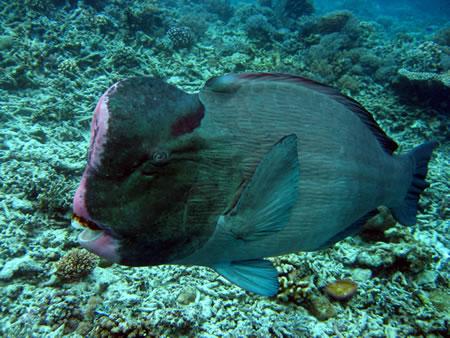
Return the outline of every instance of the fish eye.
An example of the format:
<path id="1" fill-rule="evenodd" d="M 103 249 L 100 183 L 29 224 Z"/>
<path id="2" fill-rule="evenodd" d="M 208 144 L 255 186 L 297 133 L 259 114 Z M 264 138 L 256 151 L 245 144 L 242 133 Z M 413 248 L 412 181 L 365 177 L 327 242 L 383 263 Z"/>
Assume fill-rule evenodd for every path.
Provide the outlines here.
<path id="1" fill-rule="evenodd" d="M 167 164 L 169 157 L 168 153 L 164 151 L 155 151 L 152 156 L 152 164 L 156 166 L 162 166 L 166 164 Z"/>

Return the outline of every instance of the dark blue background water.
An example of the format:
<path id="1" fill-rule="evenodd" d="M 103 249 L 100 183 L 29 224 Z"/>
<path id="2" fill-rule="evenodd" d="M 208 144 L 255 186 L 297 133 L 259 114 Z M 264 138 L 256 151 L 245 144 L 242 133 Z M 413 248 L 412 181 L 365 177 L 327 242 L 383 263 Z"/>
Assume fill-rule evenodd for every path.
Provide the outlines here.
<path id="1" fill-rule="evenodd" d="M 397 31 L 401 30 L 406 31 L 432 31 L 445 25 L 450 25 L 450 0 L 312 0 L 318 14 L 335 10 L 350 10 L 358 16 L 365 19 L 376 20 L 380 20 L 384 23 L 388 20 L 392 21 L 392 26 Z M 234 3 L 240 3 L 244 2 L 248 3 L 257 2 L 257 0 L 233 0 Z"/>

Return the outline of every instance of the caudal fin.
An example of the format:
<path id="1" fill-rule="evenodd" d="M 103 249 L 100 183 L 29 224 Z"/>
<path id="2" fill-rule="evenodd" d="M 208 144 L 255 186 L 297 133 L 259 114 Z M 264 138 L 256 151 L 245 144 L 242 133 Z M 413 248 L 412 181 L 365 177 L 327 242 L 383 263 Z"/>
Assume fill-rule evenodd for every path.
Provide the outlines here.
<path id="1" fill-rule="evenodd" d="M 433 150 L 437 146 L 437 142 L 427 142 L 413 149 L 408 155 L 414 161 L 412 161 L 414 168 L 412 181 L 402 204 L 391 209 L 392 212 L 396 220 L 403 225 L 412 225 L 416 223 L 416 219 L 417 207 L 420 195 L 429 185 L 425 180 L 428 169 L 428 163 L 431 157 Z"/>

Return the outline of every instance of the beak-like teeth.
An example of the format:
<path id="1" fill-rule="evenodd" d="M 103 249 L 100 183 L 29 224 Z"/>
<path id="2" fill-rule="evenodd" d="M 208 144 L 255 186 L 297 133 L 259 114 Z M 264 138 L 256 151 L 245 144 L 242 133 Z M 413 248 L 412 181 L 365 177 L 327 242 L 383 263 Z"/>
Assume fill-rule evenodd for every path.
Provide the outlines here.
<path id="1" fill-rule="evenodd" d="M 95 240 L 99 238 L 103 233 L 103 231 L 102 231 L 87 229 L 85 227 L 84 231 L 79 234 L 78 239 L 81 242 L 90 242 Z"/>
<path id="2" fill-rule="evenodd" d="M 75 214 L 73 214 L 71 224 L 76 228 L 88 228 L 92 230 L 102 230 L 102 229 L 98 227 L 98 225 L 94 222 L 84 218 Z"/>
<path id="3" fill-rule="evenodd" d="M 81 225 L 81 224 L 76 218 L 72 218 L 71 222 L 71 226 L 76 229 L 84 229 L 83 225 Z"/>

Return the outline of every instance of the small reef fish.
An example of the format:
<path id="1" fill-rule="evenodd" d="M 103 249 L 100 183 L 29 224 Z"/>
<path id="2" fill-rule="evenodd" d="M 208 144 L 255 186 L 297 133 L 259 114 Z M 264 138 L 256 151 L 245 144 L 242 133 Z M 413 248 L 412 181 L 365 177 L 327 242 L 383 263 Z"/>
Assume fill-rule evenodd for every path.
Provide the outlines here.
<path id="1" fill-rule="evenodd" d="M 428 185 L 425 181 L 428 162 L 437 143 L 433 142 L 424 143 L 406 154 L 393 154 L 398 145 L 384 133 L 370 114 L 358 103 L 327 86 L 293 75 L 266 73 L 246 73 L 220 76 L 208 80 L 199 93 L 189 94 L 159 79 L 148 77 L 134 77 L 116 83 L 101 96 L 94 113 L 87 164 L 74 198 L 74 224 L 86 228 L 79 236 L 81 246 L 110 261 L 129 266 L 148 266 L 164 264 L 199 265 L 209 267 L 243 289 L 265 296 L 275 295 L 278 288 L 277 271 L 266 257 L 296 252 L 323 249 L 357 232 L 382 204 L 389 207 L 397 221 L 405 226 L 415 224 L 419 195 Z"/>

